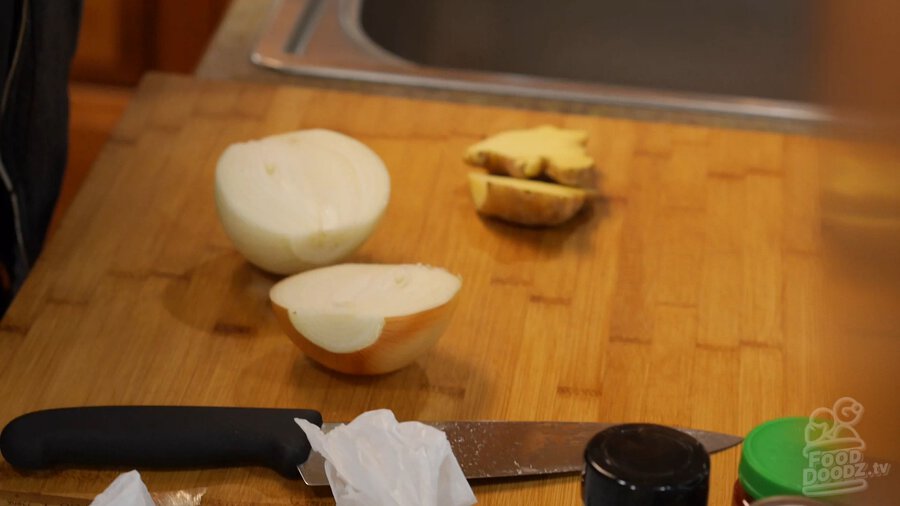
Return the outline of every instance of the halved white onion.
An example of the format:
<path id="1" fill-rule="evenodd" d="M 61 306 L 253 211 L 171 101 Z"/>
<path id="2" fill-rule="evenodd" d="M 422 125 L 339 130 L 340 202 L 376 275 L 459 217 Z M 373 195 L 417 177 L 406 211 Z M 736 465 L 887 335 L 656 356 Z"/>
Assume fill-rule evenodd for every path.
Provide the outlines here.
<path id="1" fill-rule="evenodd" d="M 237 249 L 252 263 L 265 270 L 281 274 L 291 274 L 314 267 L 336 263 L 353 252 L 367 239 L 382 216 L 390 197 L 390 177 L 382 160 L 368 147 L 355 139 L 333 131 L 314 129 L 298 131 L 231 145 L 222 154 L 217 164 L 215 190 L 217 207 L 222 225 Z"/>
<path id="2" fill-rule="evenodd" d="M 445 330 L 455 305 L 456 296 L 461 286 L 460 278 L 440 268 L 416 264 L 387 265 L 379 264 L 342 264 L 310 270 L 287 278 L 272 286 L 270 296 L 276 316 L 286 332 L 307 356 L 329 368 L 351 374 L 380 374 L 406 366 L 431 347 Z"/>

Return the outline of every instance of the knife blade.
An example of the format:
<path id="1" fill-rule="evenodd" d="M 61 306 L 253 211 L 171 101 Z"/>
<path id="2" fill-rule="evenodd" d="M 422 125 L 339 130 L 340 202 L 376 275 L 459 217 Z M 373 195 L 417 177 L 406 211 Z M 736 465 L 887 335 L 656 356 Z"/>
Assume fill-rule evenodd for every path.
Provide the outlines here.
<path id="1" fill-rule="evenodd" d="M 303 478 L 308 485 L 326 485 L 324 462 L 311 448 L 305 434 L 293 420 L 300 417 L 328 431 L 338 424 L 324 424 L 319 411 L 304 409 L 173 406 L 98 406 L 43 410 L 25 414 L 9 422 L 0 434 L 0 453 L 9 464 L 20 470 L 37 470 L 58 467 L 118 467 L 164 469 L 191 469 L 257 465 L 268 467 L 289 478 Z M 612 425 L 604 423 L 550 422 L 461 421 L 457 422 L 426 422 L 444 431 L 467 478 L 526 476 L 580 472 L 583 465 L 583 451 L 589 439 L 597 432 Z M 711 454 L 741 442 L 739 437 L 704 431 L 686 431 L 700 441 Z"/>
<path id="2" fill-rule="evenodd" d="M 520 477 L 580 473 L 584 465 L 584 451 L 590 439 L 599 432 L 617 424 L 593 422 L 477 421 L 450 421 L 444 422 L 422 422 L 444 431 L 463 472 L 468 479 Z M 727 434 L 700 430 L 677 428 L 697 439 L 710 454 L 724 450 L 740 443 L 743 438 Z M 323 457 L 313 450 L 308 459 L 297 467 L 303 480 L 309 486 L 328 486 Z M 327 433 L 341 423 L 323 423 L 322 430 Z"/>

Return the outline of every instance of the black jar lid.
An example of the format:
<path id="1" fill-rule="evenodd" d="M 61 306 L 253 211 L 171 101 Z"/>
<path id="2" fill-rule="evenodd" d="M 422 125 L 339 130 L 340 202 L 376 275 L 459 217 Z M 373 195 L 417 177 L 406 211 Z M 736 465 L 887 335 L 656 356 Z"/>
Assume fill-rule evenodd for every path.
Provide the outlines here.
<path id="1" fill-rule="evenodd" d="M 669 427 L 651 424 L 624 424 L 611 427 L 594 436 L 585 450 L 584 503 L 589 506 L 702 506 L 707 504 L 710 464 L 709 455 L 699 441 L 687 434 Z"/>

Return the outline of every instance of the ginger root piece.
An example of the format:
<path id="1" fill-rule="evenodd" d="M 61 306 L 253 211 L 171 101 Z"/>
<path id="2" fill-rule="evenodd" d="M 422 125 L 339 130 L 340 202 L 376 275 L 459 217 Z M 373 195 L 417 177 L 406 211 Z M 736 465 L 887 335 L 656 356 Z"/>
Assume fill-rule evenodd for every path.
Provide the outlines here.
<path id="1" fill-rule="evenodd" d="M 524 225 L 557 225 L 569 220 L 581 209 L 589 194 L 584 190 L 551 183 L 477 173 L 469 173 L 470 190 L 477 211 L 481 214 Z"/>
<path id="2" fill-rule="evenodd" d="M 561 129 L 553 126 L 546 125 L 529 129 L 508 131 L 497 134 L 469 147 L 464 156 L 466 163 L 482 167 L 493 173 L 505 174 L 517 178 L 533 178 L 544 174 L 555 181 L 569 186 L 590 187 L 595 184 L 594 160 L 586 154 L 585 145 L 588 133 L 578 130 Z"/>

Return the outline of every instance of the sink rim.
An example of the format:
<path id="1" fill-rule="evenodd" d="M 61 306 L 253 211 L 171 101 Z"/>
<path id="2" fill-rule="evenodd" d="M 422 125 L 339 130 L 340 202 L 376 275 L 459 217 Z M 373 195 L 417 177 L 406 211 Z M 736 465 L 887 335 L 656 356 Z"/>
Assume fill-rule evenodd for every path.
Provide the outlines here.
<path id="1" fill-rule="evenodd" d="M 494 95 L 666 112 L 696 113 L 740 119 L 778 121 L 814 127 L 829 123 L 834 119 L 825 107 L 809 103 L 751 97 L 695 93 L 590 83 L 525 75 L 422 66 L 387 51 L 369 38 L 362 26 L 360 12 L 364 0 L 278 0 L 274 4 L 250 57 L 254 64 L 288 74 L 410 87 Z M 307 33 L 297 34 L 296 28 L 305 15 Z M 306 43 L 302 47 L 288 47 L 288 41 L 300 39 Z"/>

